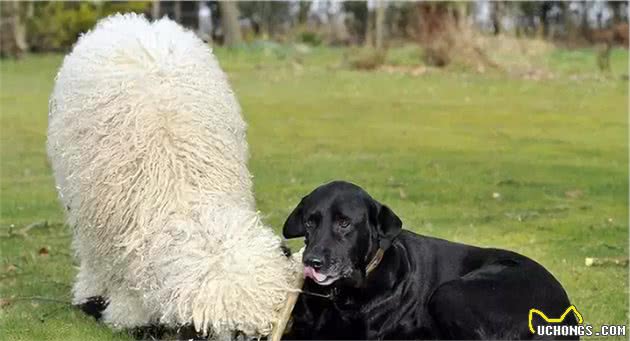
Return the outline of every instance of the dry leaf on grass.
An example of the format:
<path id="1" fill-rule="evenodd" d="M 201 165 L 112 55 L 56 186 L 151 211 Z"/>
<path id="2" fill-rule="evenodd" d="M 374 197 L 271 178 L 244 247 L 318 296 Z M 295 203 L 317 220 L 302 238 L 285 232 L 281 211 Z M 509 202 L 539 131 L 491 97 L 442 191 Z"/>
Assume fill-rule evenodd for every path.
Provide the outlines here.
<path id="1" fill-rule="evenodd" d="M 12 304 L 13 303 L 11 299 L 6 299 L 2 298 L 4 299 L 0 299 L 0 308 L 3 308 Z"/>
<path id="2" fill-rule="evenodd" d="M 583 191 L 578 189 L 573 189 L 575 190 L 566 191 L 564 196 L 570 199 L 575 199 L 579 198 L 583 196 Z"/>

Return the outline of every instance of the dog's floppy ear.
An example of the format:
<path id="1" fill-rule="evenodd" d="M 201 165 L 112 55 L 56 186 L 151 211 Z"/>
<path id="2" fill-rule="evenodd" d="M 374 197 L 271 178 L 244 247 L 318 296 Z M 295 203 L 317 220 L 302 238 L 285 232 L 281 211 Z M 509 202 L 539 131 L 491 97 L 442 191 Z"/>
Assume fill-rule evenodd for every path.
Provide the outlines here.
<path id="1" fill-rule="evenodd" d="M 384 205 L 378 205 L 379 207 L 378 215 L 377 220 L 377 228 L 379 239 L 379 247 L 385 250 L 390 246 L 394 238 L 401 232 L 402 228 L 402 222 L 398 216 L 388 207 Z"/>
<path id="2" fill-rule="evenodd" d="M 303 211 L 303 205 L 304 197 L 289 216 L 285 222 L 283 228 L 283 236 L 288 239 L 293 238 L 305 236 L 305 228 L 303 224 L 303 217 L 302 219 Z"/>

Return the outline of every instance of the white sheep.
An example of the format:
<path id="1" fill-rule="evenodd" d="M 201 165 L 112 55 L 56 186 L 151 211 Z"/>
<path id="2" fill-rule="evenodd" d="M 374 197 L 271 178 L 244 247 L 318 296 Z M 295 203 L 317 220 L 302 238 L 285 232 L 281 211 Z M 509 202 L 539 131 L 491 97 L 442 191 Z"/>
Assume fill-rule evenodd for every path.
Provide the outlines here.
<path id="1" fill-rule="evenodd" d="M 263 225 L 255 209 L 251 178 L 247 167 L 248 153 L 245 125 L 236 98 L 210 49 L 191 32 L 165 18 L 151 23 L 140 15 L 119 14 L 103 20 L 91 31 L 81 37 L 59 70 L 49 105 L 48 152 L 61 201 L 67 210 L 67 219 L 74 232 L 73 245 L 80 264 L 73 290 L 73 303 L 78 304 L 93 296 L 104 296 L 109 302 L 102 319 L 114 328 L 127 328 L 157 323 L 173 327 L 192 323 L 198 331 L 223 334 L 238 330 L 253 336 L 268 335 L 288 294 L 297 287 L 299 263 L 283 255 L 280 238 Z"/>

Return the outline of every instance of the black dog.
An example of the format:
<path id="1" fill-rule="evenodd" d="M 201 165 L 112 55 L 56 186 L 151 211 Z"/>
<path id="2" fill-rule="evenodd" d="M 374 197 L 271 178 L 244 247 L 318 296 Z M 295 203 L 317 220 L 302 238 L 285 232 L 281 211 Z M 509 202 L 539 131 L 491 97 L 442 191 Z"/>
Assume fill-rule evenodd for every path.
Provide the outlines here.
<path id="1" fill-rule="evenodd" d="M 286 238 L 305 237 L 306 248 L 303 257 L 305 285 L 292 314 L 293 324 L 286 338 L 303 339 L 537 339 L 546 337 L 533 334 L 528 327 L 528 315 L 531 308 L 538 309 L 553 318 L 559 317 L 570 305 L 567 295 L 558 281 L 541 265 L 530 259 L 510 251 L 480 248 L 419 235 L 402 229 L 402 222 L 391 209 L 371 198 L 363 189 L 350 183 L 337 181 L 321 186 L 302 199 L 285 223 L 283 233 Z M 569 314 L 562 324 L 576 325 L 575 315 Z"/>

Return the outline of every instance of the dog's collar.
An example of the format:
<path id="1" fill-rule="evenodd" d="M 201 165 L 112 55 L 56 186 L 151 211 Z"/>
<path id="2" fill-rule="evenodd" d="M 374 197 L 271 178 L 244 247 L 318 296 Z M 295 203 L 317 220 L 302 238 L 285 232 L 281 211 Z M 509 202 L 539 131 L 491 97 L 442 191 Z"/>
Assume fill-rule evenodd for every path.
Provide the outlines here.
<path id="1" fill-rule="evenodd" d="M 368 275 L 379 265 L 383 258 L 385 252 L 392 244 L 394 239 L 399 235 L 401 231 L 398 231 L 394 236 L 388 239 L 383 239 L 379 241 L 379 247 L 371 261 L 370 261 L 366 267 L 366 276 Z"/>
<path id="2" fill-rule="evenodd" d="M 383 248 L 379 248 L 372 259 L 368 264 L 366 268 L 366 275 L 368 275 L 379 265 L 383 258 L 385 250 Z"/>

